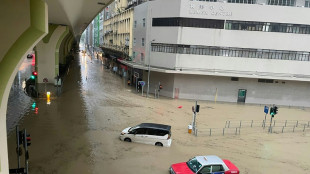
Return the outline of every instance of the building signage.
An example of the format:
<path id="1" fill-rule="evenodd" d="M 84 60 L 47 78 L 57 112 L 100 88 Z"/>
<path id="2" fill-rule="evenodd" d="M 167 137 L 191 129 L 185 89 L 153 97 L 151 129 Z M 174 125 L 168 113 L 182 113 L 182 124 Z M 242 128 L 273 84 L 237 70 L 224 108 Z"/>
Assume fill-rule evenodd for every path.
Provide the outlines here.
<path id="1" fill-rule="evenodd" d="M 205 5 L 199 4 L 190 3 L 189 5 L 190 7 L 189 14 L 207 15 L 210 16 L 232 16 L 232 12 L 231 11 L 227 11 L 224 6 Z"/>

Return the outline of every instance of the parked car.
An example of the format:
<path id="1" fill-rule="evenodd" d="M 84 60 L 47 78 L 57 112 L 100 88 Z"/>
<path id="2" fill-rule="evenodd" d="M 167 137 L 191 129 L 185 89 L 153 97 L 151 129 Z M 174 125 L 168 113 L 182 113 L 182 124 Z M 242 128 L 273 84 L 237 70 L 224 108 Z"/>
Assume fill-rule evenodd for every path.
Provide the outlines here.
<path id="1" fill-rule="evenodd" d="M 170 147 L 172 142 L 171 137 L 171 127 L 170 125 L 166 125 L 153 123 L 143 123 L 133 127 L 129 127 L 123 130 L 120 135 L 120 139 L 124 141 L 131 142 L 136 142 L 148 144 L 153 144 L 151 145 Z"/>
<path id="2" fill-rule="evenodd" d="M 33 54 L 27 54 L 27 58 L 33 58 Z"/>
<path id="3" fill-rule="evenodd" d="M 170 169 L 169 170 L 170 174 L 239 174 L 239 170 L 233 163 L 228 160 L 219 158 L 219 157 L 214 155 L 211 155 L 207 156 L 197 156 L 193 158 L 186 162 L 178 163 L 171 165 Z"/>

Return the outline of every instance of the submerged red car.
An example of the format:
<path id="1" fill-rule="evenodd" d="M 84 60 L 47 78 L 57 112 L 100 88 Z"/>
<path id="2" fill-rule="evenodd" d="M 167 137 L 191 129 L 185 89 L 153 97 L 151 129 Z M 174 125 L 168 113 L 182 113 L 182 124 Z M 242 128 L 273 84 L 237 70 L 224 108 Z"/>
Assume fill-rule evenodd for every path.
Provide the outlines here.
<path id="1" fill-rule="evenodd" d="M 233 163 L 228 160 L 219 158 L 219 157 L 214 155 L 210 155 L 208 156 L 197 156 L 189 160 L 190 161 L 180 163 L 172 164 L 169 170 L 170 174 L 239 174 L 239 170 Z"/>

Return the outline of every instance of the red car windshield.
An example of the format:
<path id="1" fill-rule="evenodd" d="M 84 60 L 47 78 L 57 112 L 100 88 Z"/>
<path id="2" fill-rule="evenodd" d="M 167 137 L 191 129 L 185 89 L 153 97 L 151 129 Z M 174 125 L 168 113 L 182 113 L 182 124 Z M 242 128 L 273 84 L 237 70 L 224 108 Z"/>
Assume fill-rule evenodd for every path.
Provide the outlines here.
<path id="1" fill-rule="evenodd" d="M 191 159 L 187 162 L 186 163 L 191 170 L 195 173 L 199 170 L 202 166 L 197 160 L 196 158 L 193 158 Z"/>

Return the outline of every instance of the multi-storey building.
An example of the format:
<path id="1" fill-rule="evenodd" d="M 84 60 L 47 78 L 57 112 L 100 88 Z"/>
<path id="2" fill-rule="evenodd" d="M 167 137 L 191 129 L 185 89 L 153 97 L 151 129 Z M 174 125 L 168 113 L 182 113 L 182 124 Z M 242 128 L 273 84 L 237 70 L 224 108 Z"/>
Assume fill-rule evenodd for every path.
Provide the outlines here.
<path id="1" fill-rule="evenodd" d="M 107 56 L 111 56 L 123 58 L 127 58 L 132 56 L 131 49 L 132 51 L 132 24 L 133 12 L 133 8 L 130 8 L 126 9 L 127 5 L 127 1 L 124 0 L 120 1 L 115 1 L 114 10 L 110 10 L 113 8 L 109 6 L 107 11 L 106 12 L 107 19 L 104 22 L 103 31 L 104 29 L 104 41 L 102 49 Z"/>
<path id="2" fill-rule="evenodd" d="M 136 69 L 143 70 L 143 80 L 148 81 L 148 72 L 150 72 L 150 92 L 154 91 L 160 81 L 163 86 L 162 95 L 173 98 L 178 98 L 202 100 L 215 100 L 219 101 L 284 105 L 297 106 L 310 106 L 310 48 L 308 44 L 310 40 L 310 14 L 309 5 L 308 1 L 300 0 L 231 0 L 218 2 L 183 0 L 155 0 L 134 7 L 133 36 L 133 61 L 121 61 Z M 108 42 L 114 43 L 113 39 Z"/>

